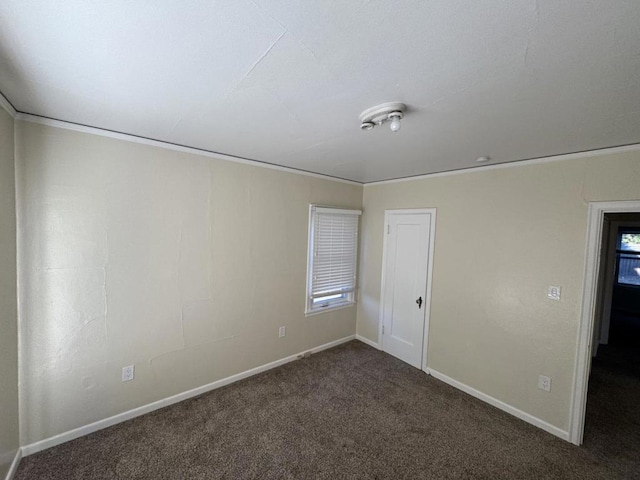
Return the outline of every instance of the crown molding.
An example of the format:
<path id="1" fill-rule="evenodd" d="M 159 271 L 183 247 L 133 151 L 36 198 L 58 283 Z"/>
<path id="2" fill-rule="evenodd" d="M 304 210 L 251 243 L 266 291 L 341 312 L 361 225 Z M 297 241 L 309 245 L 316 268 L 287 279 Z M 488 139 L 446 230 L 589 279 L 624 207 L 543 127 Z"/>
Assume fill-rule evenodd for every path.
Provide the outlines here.
<path id="1" fill-rule="evenodd" d="M 134 143 L 142 144 L 195 155 L 275 170 L 353 185 L 362 186 L 362 183 L 333 176 L 320 174 L 308 171 L 240 157 L 163 141 L 124 133 L 65 121 L 21 112 L 17 112 L 14 118 L 18 120 L 85 133 L 107 137 Z"/>
<path id="2" fill-rule="evenodd" d="M 510 161 L 489 165 L 479 166 L 475 166 L 454 170 L 406 177 L 365 183 L 364 187 L 383 185 L 397 183 L 463 174 L 480 172 L 505 168 L 542 164 L 567 160 L 595 157 L 620 153 L 624 153 L 640 151 L 640 144 L 631 144 L 627 145 L 591 150 L 570 153 L 529 159 Z"/>
<path id="3" fill-rule="evenodd" d="M 503 162 L 489 165 L 473 166 L 455 170 L 370 182 L 359 182 L 342 178 L 245 158 L 197 148 L 100 128 L 16 111 L 12 104 L 0 93 L 0 105 L 15 119 L 29 122 L 117 139 L 211 158 L 291 173 L 353 185 L 367 187 L 421 180 L 463 174 L 481 172 L 505 168 L 542 164 L 561 161 L 640 151 L 640 143 L 541 157 Z"/>
<path id="4" fill-rule="evenodd" d="M 0 107 L 2 107 L 11 117 L 16 118 L 16 117 L 18 113 L 14 107 L 11 103 L 4 95 L 1 91 L 0 94 Z"/>

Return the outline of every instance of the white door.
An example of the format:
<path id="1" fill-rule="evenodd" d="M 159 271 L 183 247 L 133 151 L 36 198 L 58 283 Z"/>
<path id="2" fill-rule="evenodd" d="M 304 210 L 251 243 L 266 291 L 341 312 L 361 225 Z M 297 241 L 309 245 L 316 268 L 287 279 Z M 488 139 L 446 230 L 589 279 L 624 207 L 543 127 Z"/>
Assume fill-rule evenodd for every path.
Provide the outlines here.
<path id="1" fill-rule="evenodd" d="M 418 368 L 423 368 L 423 358 L 426 358 L 426 332 L 430 299 L 430 279 L 432 250 L 435 219 L 435 211 L 431 209 L 411 211 L 387 211 L 385 217 L 385 243 L 383 273 L 382 306 L 382 350 Z"/>

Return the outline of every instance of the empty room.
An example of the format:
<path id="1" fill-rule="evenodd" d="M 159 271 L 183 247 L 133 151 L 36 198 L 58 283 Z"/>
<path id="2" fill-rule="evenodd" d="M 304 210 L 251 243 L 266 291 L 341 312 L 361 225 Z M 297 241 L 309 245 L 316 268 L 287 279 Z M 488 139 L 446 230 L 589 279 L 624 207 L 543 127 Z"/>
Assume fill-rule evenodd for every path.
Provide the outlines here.
<path id="1" fill-rule="evenodd" d="M 130 1 L 0 1 L 0 480 L 63 479 L 443 479 L 640 478 L 640 222 L 640 3 L 635 1 L 457 0 L 453 1 L 311 0 Z"/>

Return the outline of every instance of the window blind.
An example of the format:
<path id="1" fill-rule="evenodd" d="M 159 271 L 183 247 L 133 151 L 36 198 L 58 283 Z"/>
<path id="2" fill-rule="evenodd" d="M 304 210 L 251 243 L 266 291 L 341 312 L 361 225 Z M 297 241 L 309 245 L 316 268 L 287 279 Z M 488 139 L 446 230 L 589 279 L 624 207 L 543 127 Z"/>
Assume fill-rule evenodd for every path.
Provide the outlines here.
<path id="1" fill-rule="evenodd" d="M 313 248 L 310 298 L 315 298 L 347 293 L 355 291 L 356 286 L 356 276 L 358 219 L 361 212 L 356 210 L 346 210 L 317 207 L 313 208 Z"/>

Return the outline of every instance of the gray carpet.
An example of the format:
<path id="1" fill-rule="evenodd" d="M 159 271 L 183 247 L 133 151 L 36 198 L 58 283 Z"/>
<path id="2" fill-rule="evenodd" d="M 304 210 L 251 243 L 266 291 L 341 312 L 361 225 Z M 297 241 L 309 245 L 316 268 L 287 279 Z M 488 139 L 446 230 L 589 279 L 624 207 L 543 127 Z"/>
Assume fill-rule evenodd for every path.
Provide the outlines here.
<path id="1" fill-rule="evenodd" d="M 618 466 L 618 471 L 622 472 L 620 478 L 640 478 L 640 351 L 637 347 L 617 346 L 601 346 L 598 351 L 598 357 L 594 360 L 590 379 L 584 442 L 583 446 L 595 457 L 605 458 Z"/>
<path id="2" fill-rule="evenodd" d="M 640 478 L 640 469 L 637 415 L 607 434 L 606 416 L 589 419 L 585 447 L 575 447 L 457 390 L 392 357 L 359 342 L 354 341 L 147 415 L 27 457 L 20 464 L 16 479 L 296 479 L 444 479 L 448 478 L 509 479 L 569 479 Z M 613 387 L 603 382 L 598 401 L 614 412 L 618 407 L 605 400 Z M 618 429 L 624 430 L 624 441 L 619 438 Z"/>

